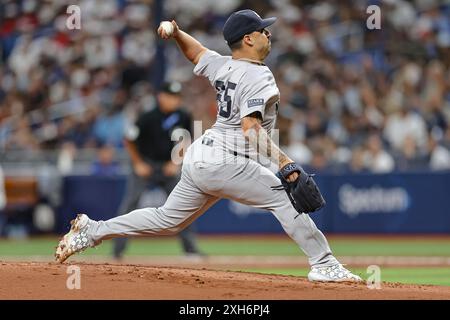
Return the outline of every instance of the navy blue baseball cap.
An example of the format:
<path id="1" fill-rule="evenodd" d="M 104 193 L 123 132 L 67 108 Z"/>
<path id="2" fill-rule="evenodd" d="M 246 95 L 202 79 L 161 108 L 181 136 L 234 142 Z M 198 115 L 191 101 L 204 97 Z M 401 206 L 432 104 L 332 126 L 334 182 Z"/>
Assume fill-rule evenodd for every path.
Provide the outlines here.
<path id="1" fill-rule="evenodd" d="M 232 13 L 225 23 L 223 30 L 223 34 L 224 38 L 227 42 L 230 45 L 240 40 L 243 36 L 252 32 L 260 30 L 265 28 L 271 25 L 276 21 L 277 17 L 271 17 L 266 19 L 262 19 L 255 11 L 247 9 Z"/>

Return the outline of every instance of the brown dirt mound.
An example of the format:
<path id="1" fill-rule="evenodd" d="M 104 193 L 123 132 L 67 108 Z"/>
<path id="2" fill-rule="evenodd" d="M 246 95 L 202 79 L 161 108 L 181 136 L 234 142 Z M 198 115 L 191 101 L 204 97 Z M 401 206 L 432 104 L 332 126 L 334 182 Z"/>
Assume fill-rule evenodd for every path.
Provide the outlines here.
<path id="1" fill-rule="evenodd" d="M 343 283 L 312 283 L 301 277 L 259 274 L 255 273 L 235 272 L 191 268 L 163 267 L 155 267 L 139 265 L 125 265 L 77 263 L 80 269 L 81 288 L 69 290 L 67 286 L 68 279 L 72 274 L 68 273 L 69 264 L 62 264 L 39 262 L 0 262 L 0 299 L 140 299 L 173 300 L 204 300 L 208 299 L 227 300 L 295 300 L 318 299 L 450 299 L 450 287 L 422 285 L 407 285 L 392 283 L 383 283 L 381 290 L 370 290 L 365 284 Z"/>

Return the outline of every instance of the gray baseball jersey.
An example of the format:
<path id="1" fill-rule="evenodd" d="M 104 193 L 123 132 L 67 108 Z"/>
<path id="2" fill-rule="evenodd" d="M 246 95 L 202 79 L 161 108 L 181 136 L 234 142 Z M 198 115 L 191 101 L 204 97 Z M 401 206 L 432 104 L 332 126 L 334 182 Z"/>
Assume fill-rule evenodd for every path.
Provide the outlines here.
<path id="1" fill-rule="evenodd" d="M 273 75 L 267 66 L 249 62 L 244 60 L 236 60 L 229 56 L 223 56 L 214 51 L 207 50 L 201 57 L 194 70 L 195 74 L 207 77 L 217 92 L 217 99 L 218 109 L 216 122 L 208 132 L 217 142 L 227 149 L 242 154 L 248 154 L 251 158 L 256 159 L 256 152 L 246 141 L 241 128 L 241 118 L 258 111 L 263 117 L 262 126 L 270 134 L 275 125 L 279 99 L 280 94 Z"/>
<path id="2" fill-rule="evenodd" d="M 337 263 L 324 236 L 307 214 L 299 214 L 293 207 L 285 191 L 278 188 L 280 181 L 268 168 L 251 159 L 224 152 L 224 148 L 239 153 L 255 153 L 247 148 L 241 126 L 242 118 L 256 111 L 260 112 L 263 118 L 262 126 L 270 132 L 274 126 L 279 93 L 272 74 L 266 66 L 232 59 L 218 54 L 212 51 L 206 51 L 194 69 L 195 74 L 206 76 L 217 91 L 218 113 L 216 124 L 188 148 L 183 161 L 181 178 L 164 205 L 158 208 L 145 208 L 135 210 L 125 215 L 105 221 L 93 222 L 89 233 L 94 242 L 112 238 L 156 234 L 173 234 L 180 231 L 201 215 L 222 198 L 226 198 L 259 208 L 269 210 L 279 221 L 286 232 L 306 254 L 312 266 L 331 266 Z"/>

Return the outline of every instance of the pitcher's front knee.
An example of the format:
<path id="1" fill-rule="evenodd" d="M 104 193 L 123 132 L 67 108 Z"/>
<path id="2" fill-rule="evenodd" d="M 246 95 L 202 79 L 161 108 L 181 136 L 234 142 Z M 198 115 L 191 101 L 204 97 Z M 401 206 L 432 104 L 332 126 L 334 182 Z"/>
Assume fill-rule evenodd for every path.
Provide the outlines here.
<path id="1" fill-rule="evenodd" d="M 161 208 L 156 209 L 156 219 L 157 219 L 160 231 L 159 233 L 161 234 L 168 235 L 175 235 L 177 234 L 185 228 L 184 224 L 183 226 L 184 220 L 179 219 L 175 219 L 166 213 L 166 212 L 163 207 Z"/>
<path id="2" fill-rule="evenodd" d="M 170 227 L 166 229 L 164 229 L 163 234 L 168 235 L 175 235 L 179 233 L 180 231 L 181 233 L 182 228 L 178 225 L 179 226 Z"/>

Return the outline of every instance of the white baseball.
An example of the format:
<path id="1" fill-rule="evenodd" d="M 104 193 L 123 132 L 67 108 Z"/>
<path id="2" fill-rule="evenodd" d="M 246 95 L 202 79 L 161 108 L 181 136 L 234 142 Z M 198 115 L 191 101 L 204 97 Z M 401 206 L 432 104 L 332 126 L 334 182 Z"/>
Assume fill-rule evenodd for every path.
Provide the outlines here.
<path id="1" fill-rule="evenodd" d="M 172 35 L 174 31 L 174 27 L 172 23 L 168 21 L 162 21 L 160 25 L 163 29 L 168 37 Z"/>

